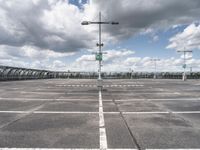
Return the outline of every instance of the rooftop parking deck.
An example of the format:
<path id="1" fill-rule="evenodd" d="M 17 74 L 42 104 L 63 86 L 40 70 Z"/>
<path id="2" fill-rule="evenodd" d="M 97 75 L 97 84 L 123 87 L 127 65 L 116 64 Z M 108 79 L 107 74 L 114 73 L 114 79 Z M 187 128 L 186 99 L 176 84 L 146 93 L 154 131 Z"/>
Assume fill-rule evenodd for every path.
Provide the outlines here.
<path id="1" fill-rule="evenodd" d="M 96 80 L 76 79 L 53 79 L 49 80 L 32 80 L 20 81 L 0 82 L 0 148 L 44 148 L 85 149 L 176 149 L 191 149 L 200 148 L 200 80 L 188 80 L 184 82 L 180 80 L 170 80 L 166 79 L 160 80 L 146 79 L 118 80 L 104 80 L 103 85 L 103 90 L 100 92 L 96 86 Z"/>

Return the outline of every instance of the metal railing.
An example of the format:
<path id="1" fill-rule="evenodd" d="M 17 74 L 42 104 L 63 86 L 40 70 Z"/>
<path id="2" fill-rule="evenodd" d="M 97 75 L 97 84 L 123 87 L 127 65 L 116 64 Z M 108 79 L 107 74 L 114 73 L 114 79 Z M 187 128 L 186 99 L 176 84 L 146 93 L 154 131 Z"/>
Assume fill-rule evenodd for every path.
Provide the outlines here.
<path id="1" fill-rule="evenodd" d="M 92 79 L 97 79 L 99 73 L 95 72 L 59 72 L 44 70 L 33 69 L 4 66 L 0 66 L 0 81 L 19 80 L 41 79 L 63 78 L 67 78 Z M 103 79 L 137 79 L 144 78 L 149 79 L 154 78 L 154 72 L 109 72 L 102 72 L 101 75 Z M 158 79 L 182 79 L 182 76 L 183 72 L 158 72 L 156 75 Z M 187 79 L 200 79 L 200 72 L 189 72 L 191 73 L 187 73 Z"/>

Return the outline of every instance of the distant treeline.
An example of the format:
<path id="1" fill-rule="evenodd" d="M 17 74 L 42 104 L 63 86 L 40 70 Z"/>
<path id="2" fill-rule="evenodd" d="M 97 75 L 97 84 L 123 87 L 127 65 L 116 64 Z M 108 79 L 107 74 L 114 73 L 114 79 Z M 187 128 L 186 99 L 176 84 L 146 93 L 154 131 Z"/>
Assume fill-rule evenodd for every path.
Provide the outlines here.
<path id="1" fill-rule="evenodd" d="M 69 72 L 71 71 L 63 72 L 59 72 L 44 70 L 31 69 L 25 68 L 21 68 L 5 66 L 0 66 L 0 79 L 1 81 L 18 80 L 38 79 L 42 79 L 61 78 L 66 78 L 85 79 L 95 79 L 99 76 L 97 72 Z M 104 72 L 102 74 L 102 78 L 107 79 L 130 79 L 149 78 L 153 78 L 155 73 L 149 72 Z M 181 79 L 183 73 L 181 72 L 160 72 L 156 74 L 157 78 L 162 79 Z M 190 79 L 200 79 L 200 72 L 188 72 L 187 74 L 187 78 Z"/>

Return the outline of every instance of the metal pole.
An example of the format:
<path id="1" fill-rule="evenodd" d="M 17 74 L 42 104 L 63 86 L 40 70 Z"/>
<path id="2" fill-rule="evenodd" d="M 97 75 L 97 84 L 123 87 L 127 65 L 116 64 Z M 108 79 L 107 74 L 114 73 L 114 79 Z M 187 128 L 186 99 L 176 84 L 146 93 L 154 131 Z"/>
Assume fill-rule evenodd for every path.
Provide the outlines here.
<path id="1" fill-rule="evenodd" d="M 99 25 L 99 43 L 97 43 L 98 48 L 99 46 L 99 51 L 100 52 L 96 53 L 96 60 L 100 61 L 99 62 L 98 74 L 98 78 L 99 82 L 97 83 L 99 83 L 99 87 L 103 87 L 101 86 L 102 84 L 101 72 L 102 62 L 102 52 L 101 48 L 103 45 L 103 43 L 101 43 L 101 31 L 102 33 L 101 28 L 101 24 L 106 24 L 117 25 L 120 23 L 116 22 L 105 22 L 107 21 L 101 22 L 101 12 L 99 12 L 99 20 L 98 22 L 88 21 L 84 21 L 81 23 L 82 25 L 97 24 Z"/>
<path id="2" fill-rule="evenodd" d="M 99 55 L 101 55 L 101 23 L 99 23 Z M 101 59 L 99 59 L 99 80 L 101 80 Z M 99 22 L 101 22 L 101 12 L 99 12 Z"/>
<path id="3" fill-rule="evenodd" d="M 154 77 L 156 80 L 157 76 L 157 67 L 156 64 L 157 66 L 156 61 L 158 60 L 155 60 L 155 73 Z"/>
<path id="4" fill-rule="evenodd" d="M 184 47 L 184 51 L 176 51 L 179 52 L 183 52 L 184 58 L 183 57 L 184 61 L 184 64 L 183 65 L 184 71 L 182 75 L 182 79 L 184 82 L 187 78 L 186 73 L 186 53 L 189 52 L 187 53 L 191 52 L 191 53 L 193 52 L 189 50 L 185 50 L 185 49 Z"/>
<path id="5" fill-rule="evenodd" d="M 186 65 L 186 51 L 184 51 L 184 66 Z M 184 67 L 184 75 L 185 75 L 185 68 L 187 67 Z"/>

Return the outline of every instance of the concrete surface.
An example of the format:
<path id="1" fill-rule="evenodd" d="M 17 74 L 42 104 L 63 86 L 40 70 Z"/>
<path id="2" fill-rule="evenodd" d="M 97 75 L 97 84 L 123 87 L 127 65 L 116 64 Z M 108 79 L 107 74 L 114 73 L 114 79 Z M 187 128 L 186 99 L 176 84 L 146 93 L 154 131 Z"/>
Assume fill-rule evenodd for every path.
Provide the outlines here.
<path id="1" fill-rule="evenodd" d="M 73 148 L 82 149 L 100 149 L 103 143 L 104 149 L 191 149 L 200 148 L 200 80 L 189 80 L 185 82 L 178 80 L 154 80 L 150 79 L 114 80 L 104 80 L 102 94 L 101 92 L 102 100 L 100 97 L 98 88 L 96 86 L 96 80 L 76 79 L 54 79 L 50 80 L 39 80 L 0 82 L 0 148 L 64 148 L 69 149 Z M 104 128 L 106 133 L 101 132 L 100 128 Z M 100 101 L 104 104 L 100 110 Z M 104 121 L 103 127 L 100 124 Z"/>

